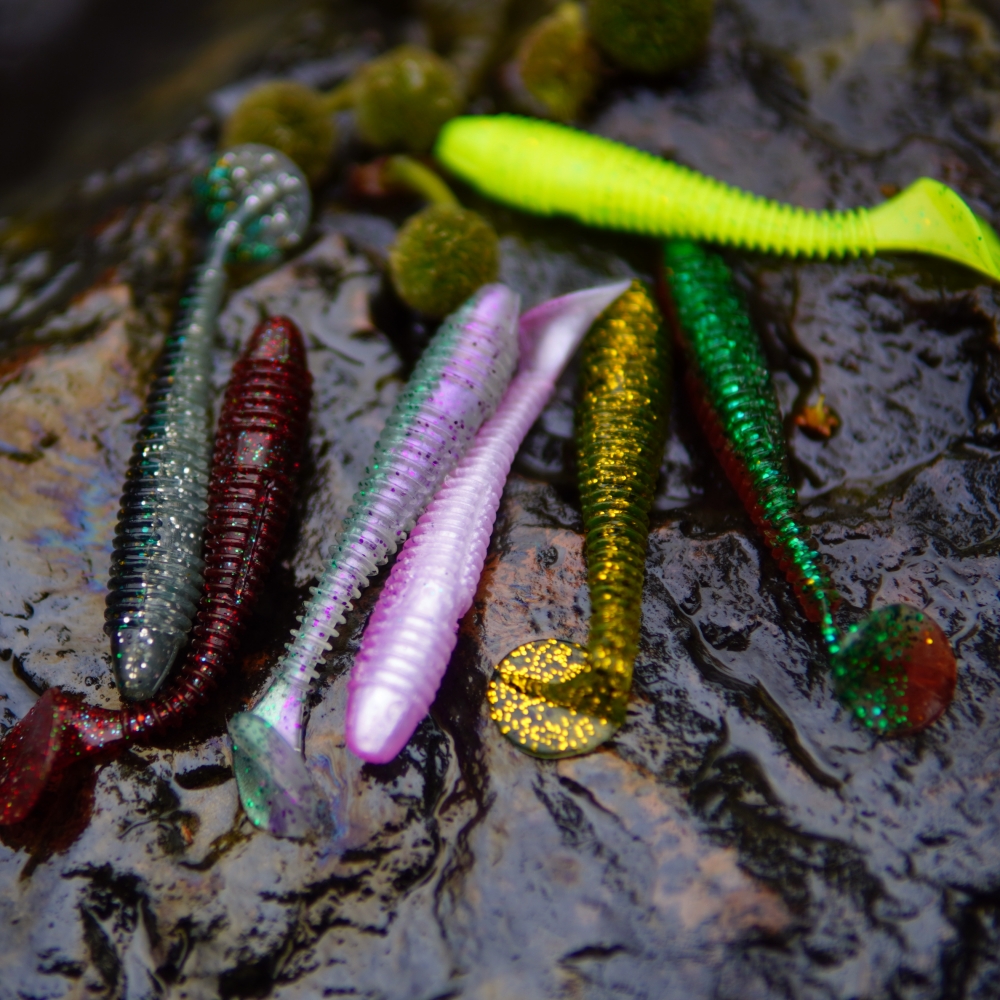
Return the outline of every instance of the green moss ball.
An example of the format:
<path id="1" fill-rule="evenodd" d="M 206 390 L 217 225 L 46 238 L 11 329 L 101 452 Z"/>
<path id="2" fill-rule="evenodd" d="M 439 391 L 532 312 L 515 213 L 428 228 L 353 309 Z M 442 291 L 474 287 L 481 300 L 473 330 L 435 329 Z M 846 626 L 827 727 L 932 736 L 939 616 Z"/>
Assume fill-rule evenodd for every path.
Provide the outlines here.
<path id="1" fill-rule="evenodd" d="M 429 316 L 442 317 L 452 312 L 480 287 L 496 279 L 499 266 L 499 250 L 497 234 L 491 225 L 478 213 L 458 206 L 433 205 L 412 216 L 402 228 L 390 253 L 390 270 L 394 286 L 402 299 L 413 308 Z"/>
<path id="2" fill-rule="evenodd" d="M 288 155 L 302 170 L 313 184 L 321 179 L 329 167 L 335 140 L 335 129 L 321 97 L 317 92 L 301 84 L 290 81 L 277 81 L 261 85 L 250 92 L 231 115 L 223 130 L 222 143 L 226 147 L 249 142 L 269 145 Z"/>
<path id="3" fill-rule="evenodd" d="M 442 125 L 460 112 L 464 102 L 457 75 L 450 65 L 434 53 L 412 45 L 403 45 L 370 62 L 360 70 L 354 81 L 355 112 L 359 131 L 367 143 L 382 149 L 404 149 L 422 154 L 431 148 Z"/>
<path id="4" fill-rule="evenodd" d="M 653 75 L 677 69 L 694 60 L 704 49 L 712 25 L 713 0 L 589 0 L 587 11 L 591 33 L 598 45 L 620 66 L 636 72 Z"/>
<path id="5" fill-rule="evenodd" d="M 522 82 L 528 91 L 559 121 L 568 122 L 575 120 L 583 106 L 592 98 L 599 81 L 600 64 L 598 54 L 584 23 L 582 7 L 578 3 L 568 2 L 560 5 L 554 13 L 538 22 L 525 38 L 518 50 L 517 62 Z"/>

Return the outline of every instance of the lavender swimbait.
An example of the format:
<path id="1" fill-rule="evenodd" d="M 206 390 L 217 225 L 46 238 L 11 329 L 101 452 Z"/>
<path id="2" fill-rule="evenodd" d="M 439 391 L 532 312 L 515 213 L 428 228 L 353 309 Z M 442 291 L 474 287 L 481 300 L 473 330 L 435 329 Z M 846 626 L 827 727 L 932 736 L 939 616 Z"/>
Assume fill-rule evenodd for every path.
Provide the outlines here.
<path id="1" fill-rule="evenodd" d="M 306 697 L 330 643 L 368 580 L 403 541 L 416 520 L 470 444 L 479 427 L 493 413 L 513 373 L 517 358 L 517 321 L 519 297 L 503 285 L 487 285 L 444 322 L 422 356 L 386 424 L 334 550 L 332 562 L 316 588 L 270 687 L 254 710 L 236 715 L 230 722 L 236 776 L 243 805 L 252 822 L 276 836 L 303 837 L 319 831 L 325 826 L 324 803 L 311 781 L 302 756 Z"/>
<path id="2" fill-rule="evenodd" d="M 223 153 L 204 184 L 209 217 L 219 223 L 180 319 L 167 341 L 156 378 L 147 396 L 121 502 L 111 563 L 105 630 L 111 639 L 113 669 L 121 695 L 128 700 L 151 698 L 167 675 L 190 630 L 202 585 L 202 537 L 205 525 L 211 448 L 209 409 L 212 340 L 226 284 L 225 264 L 228 258 L 265 260 L 300 242 L 310 217 L 311 201 L 308 185 L 300 170 L 285 155 L 267 146 L 248 144 Z"/>
<path id="3" fill-rule="evenodd" d="M 483 425 L 471 449 L 446 481 L 420 519 L 396 561 L 369 622 L 350 677 L 346 727 L 347 748 L 366 761 L 384 763 L 398 754 L 430 707 L 456 644 L 458 623 L 472 603 L 481 573 L 501 496 L 516 450 L 549 399 L 557 378 L 596 317 L 630 286 L 627 281 L 565 295 L 529 311 L 520 321 L 521 361 L 517 374 L 493 417 Z"/>

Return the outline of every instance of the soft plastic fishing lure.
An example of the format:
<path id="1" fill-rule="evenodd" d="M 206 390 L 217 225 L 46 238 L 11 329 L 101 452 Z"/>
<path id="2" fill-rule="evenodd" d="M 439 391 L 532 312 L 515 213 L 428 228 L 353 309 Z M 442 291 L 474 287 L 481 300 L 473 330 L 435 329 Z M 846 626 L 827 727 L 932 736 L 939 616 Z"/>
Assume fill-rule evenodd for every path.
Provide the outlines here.
<path id="1" fill-rule="evenodd" d="M 86 705 L 79 696 L 51 687 L 0 742 L 0 825 L 18 822 L 28 815 L 46 786 L 69 765 L 86 757 L 103 761 L 132 742 L 144 742 L 191 718 L 218 684 L 228 668 L 272 562 L 291 509 L 300 454 L 306 435 L 311 383 L 301 334 L 289 319 L 276 317 L 259 325 L 234 369 L 225 397 L 215 443 L 205 539 L 205 587 L 195 619 L 190 647 L 180 672 L 151 700 L 131 703 L 117 711 Z"/>
<path id="2" fill-rule="evenodd" d="M 951 647 L 939 626 L 922 612 L 903 604 L 882 608 L 843 635 L 836 628 L 832 614 L 838 599 L 801 515 L 787 469 L 787 452 L 777 399 L 760 343 L 723 260 L 688 241 L 668 242 L 665 252 L 666 276 L 676 309 L 675 329 L 688 361 L 686 379 L 692 402 L 711 445 L 752 518 L 791 583 L 808 618 L 818 623 L 829 653 L 838 696 L 864 725 L 883 735 L 901 735 L 929 726 L 945 711 L 954 693 L 957 667 Z"/>
<path id="3" fill-rule="evenodd" d="M 419 519 L 395 563 L 369 621 L 350 677 L 346 725 L 347 748 L 366 761 L 384 763 L 397 756 L 429 709 L 456 644 L 458 623 L 473 602 L 505 482 L 519 445 L 547 402 L 558 376 L 597 316 L 630 286 L 622 283 L 581 291 L 547 302 L 525 314 L 519 322 L 521 357 L 518 371 L 495 413 L 481 428 L 472 446 Z"/>
<path id="4" fill-rule="evenodd" d="M 493 413 L 517 362 L 517 321 L 519 297 L 503 285 L 487 285 L 441 325 L 422 356 L 386 424 L 334 550 L 332 562 L 315 589 L 272 682 L 259 704 L 250 712 L 237 714 L 230 722 L 236 775 L 243 804 L 252 822 L 276 836 L 302 837 L 321 830 L 325 825 L 323 800 L 313 785 L 302 756 L 306 697 L 330 642 L 370 578 L 403 541 L 416 520 L 466 450 L 482 423 Z"/>
<path id="5" fill-rule="evenodd" d="M 180 319 L 168 339 L 157 374 L 146 401 L 121 502 L 110 574 L 105 629 L 111 638 L 113 668 L 122 698 L 133 700 L 151 697 L 165 678 L 190 629 L 202 583 L 200 553 L 205 516 L 211 450 L 209 408 L 211 350 L 215 324 L 225 289 L 227 257 L 265 261 L 299 242 L 309 221 L 311 202 L 307 181 L 291 160 L 267 146 L 244 145 L 224 153 L 203 184 L 210 219 L 220 222 Z"/>
<path id="6" fill-rule="evenodd" d="M 442 127 L 434 153 L 442 164 L 486 195 L 526 211 L 544 215 L 566 215 L 595 226 L 662 237 L 689 238 L 783 254 L 818 257 L 869 254 L 879 251 L 915 251 L 950 259 L 1000 281 L 1000 240 L 988 223 L 976 216 L 955 192 L 938 182 L 924 177 L 876 209 L 821 213 L 778 203 L 736 189 L 697 172 L 618 143 L 553 123 L 504 115 L 456 117 Z"/>
<path id="7" fill-rule="evenodd" d="M 506 736 L 520 748 L 541 757 L 566 757 L 588 752 L 608 739 L 624 721 L 638 646 L 650 507 L 665 445 L 670 377 L 670 352 L 659 309 L 642 283 L 636 282 L 606 310 L 585 339 L 581 359 L 581 401 L 576 412 L 579 477 L 592 614 L 587 649 L 551 638 L 518 647 L 499 665 L 489 691 L 491 715 Z"/>

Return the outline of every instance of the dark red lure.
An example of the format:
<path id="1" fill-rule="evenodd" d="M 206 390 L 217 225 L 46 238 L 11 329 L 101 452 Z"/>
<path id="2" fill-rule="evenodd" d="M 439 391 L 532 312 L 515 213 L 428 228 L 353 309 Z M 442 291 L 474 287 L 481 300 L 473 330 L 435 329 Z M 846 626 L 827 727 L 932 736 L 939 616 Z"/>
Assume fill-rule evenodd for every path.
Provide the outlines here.
<path id="1" fill-rule="evenodd" d="M 307 427 L 311 385 L 301 333 L 290 319 L 276 316 L 258 326 L 234 369 L 225 397 L 215 442 L 205 540 L 205 585 L 183 666 L 153 699 L 129 704 L 117 711 L 87 705 L 80 696 L 51 687 L 0 742 L 0 826 L 20 822 L 30 813 L 50 780 L 80 759 L 106 760 L 133 742 L 144 742 L 189 720 L 225 675 L 275 555 L 293 503 L 296 478 Z"/>

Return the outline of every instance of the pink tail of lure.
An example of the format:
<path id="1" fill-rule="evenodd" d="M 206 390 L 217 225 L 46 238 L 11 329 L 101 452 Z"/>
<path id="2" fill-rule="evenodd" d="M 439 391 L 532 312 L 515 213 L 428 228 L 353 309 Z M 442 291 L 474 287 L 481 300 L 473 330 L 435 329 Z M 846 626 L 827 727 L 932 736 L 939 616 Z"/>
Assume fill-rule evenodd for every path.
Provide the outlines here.
<path id="1" fill-rule="evenodd" d="M 347 746 L 360 758 L 378 764 L 397 756 L 429 709 L 456 644 L 458 623 L 473 602 L 505 482 L 519 445 L 546 403 L 559 375 L 595 318 L 628 288 L 628 281 L 581 291 L 548 302 L 523 315 L 519 323 L 521 365 L 493 416 L 483 425 L 466 456 L 447 479 L 417 523 L 395 563 L 367 627 L 350 679 L 346 726 Z"/>
<path id="2" fill-rule="evenodd" d="M 218 427 L 210 485 L 205 545 L 205 590 L 198 608 L 190 646 L 182 669 L 153 699 L 129 704 L 118 712 L 85 704 L 81 696 L 50 688 L 0 742 L 0 826 L 26 819 L 47 785 L 68 766 L 82 759 L 106 760 L 131 742 L 144 742 L 182 724 L 196 713 L 227 671 L 276 552 L 292 506 L 299 458 L 306 435 L 311 386 L 301 334 L 292 321 L 278 316 L 261 324 L 254 332 L 228 386 Z"/>
<path id="3" fill-rule="evenodd" d="M 832 614 L 838 599 L 801 515 L 787 469 L 787 453 L 777 400 L 762 349 L 724 261 L 693 243 L 675 240 L 665 247 L 666 276 L 675 308 L 675 329 L 688 361 L 686 378 L 692 401 L 714 451 L 794 589 L 808 618 L 818 623 L 827 646 L 838 696 L 864 725 L 882 735 L 906 735 L 931 725 L 946 709 L 954 694 L 958 668 L 951 647 L 939 626 L 923 612 L 901 604 L 876 610 L 867 620 L 842 635 L 835 626 Z"/>

